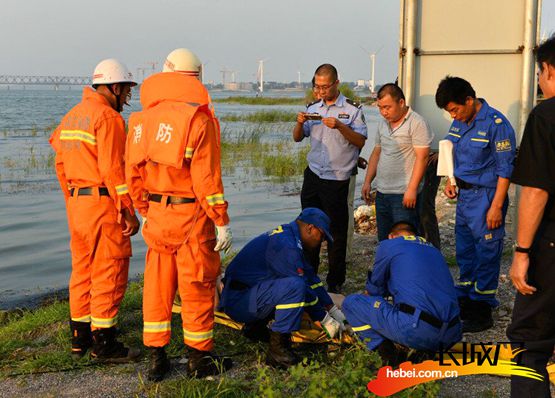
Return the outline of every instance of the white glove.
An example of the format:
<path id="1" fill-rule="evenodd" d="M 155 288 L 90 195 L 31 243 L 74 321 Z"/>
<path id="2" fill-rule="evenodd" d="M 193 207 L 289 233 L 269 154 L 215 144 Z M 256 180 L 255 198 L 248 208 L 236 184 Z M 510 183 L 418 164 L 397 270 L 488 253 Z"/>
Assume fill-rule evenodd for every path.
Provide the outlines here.
<path id="1" fill-rule="evenodd" d="M 344 315 L 340 309 L 335 305 L 333 305 L 333 306 L 328 312 L 331 317 L 340 323 L 342 333 L 346 328 L 346 324 L 348 324 L 346 317 Z"/>
<path id="2" fill-rule="evenodd" d="M 341 326 L 340 322 L 339 322 L 332 317 L 327 312 L 325 317 L 321 322 L 322 327 L 328 336 L 328 337 L 332 339 L 334 338 L 339 334 L 341 330 Z"/>
<path id="3" fill-rule="evenodd" d="M 231 247 L 232 241 L 232 233 L 228 224 L 224 226 L 216 226 L 217 232 L 217 242 L 214 251 L 224 251 L 224 253 L 227 253 Z"/>

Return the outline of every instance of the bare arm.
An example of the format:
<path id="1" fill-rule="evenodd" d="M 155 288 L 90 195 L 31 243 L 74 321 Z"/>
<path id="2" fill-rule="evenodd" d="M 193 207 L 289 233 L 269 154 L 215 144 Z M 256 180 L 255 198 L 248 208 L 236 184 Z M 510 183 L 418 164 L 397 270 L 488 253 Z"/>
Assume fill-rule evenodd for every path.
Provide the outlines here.
<path id="1" fill-rule="evenodd" d="M 371 184 L 376 175 L 377 169 L 378 164 L 381 151 L 381 146 L 375 146 L 369 158 L 368 162 L 368 166 L 365 178 L 362 189 L 362 198 L 369 204 L 371 188 Z"/>
<path id="2" fill-rule="evenodd" d="M 502 222 L 502 210 L 507 194 L 510 183 L 510 181 L 508 178 L 498 177 L 498 179 L 495 194 L 491 205 L 486 215 L 486 222 L 489 229 L 495 229 L 501 226 Z"/>
<path id="3" fill-rule="evenodd" d="M 305 114 L 301 112 L 297 114 L 297 122 L 293 130 L 293 138 L 295 142 L 299 142 L 303 140 L 304 136 L 303 125 L 306 120 L 305 115 Z"/>
<path id="4" fill-rule="evenodd" d="M 415 161 L 412 173 L 405 193 L 403 199 L 403 205 L 408 208 L 415 208 L 416 204 L 416 200 L 418 192 L 418 187 L 425 173 L 427 167 L 429 152 L 429 147 L 413 147 L 415 154 Z"/>
<path id="5" fill-rule="evenodd" d="M 540 224 L 549 195 L 547 191 L 539 188 L 527 187 L 522 187 L 518 212 L 517 241 L 520 247 L 528 248 L 531 246 L 536 232 Z M 516 289 L 523 295 L 532 294 L 536 291 L 536 288 L 527 284 L 527 276 L 529 265 L 529 258 L 528 254 L 515 252 L 509 274 Z"/>

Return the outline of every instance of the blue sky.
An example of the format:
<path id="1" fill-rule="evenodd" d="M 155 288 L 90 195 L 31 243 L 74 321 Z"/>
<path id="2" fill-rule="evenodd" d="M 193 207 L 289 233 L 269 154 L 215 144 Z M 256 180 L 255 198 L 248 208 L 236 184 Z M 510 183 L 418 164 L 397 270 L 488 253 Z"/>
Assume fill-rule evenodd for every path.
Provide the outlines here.
<path id="1" fill-rule="evenodd" d="M 303 81 L 309 81 L 316 66 L 324 62 L 331 62 L 338 67 L 342 80 L 369 79 L 369 59 L 363 48 L 372 51 L 381 50 L 377 56 L 376 81 L 381 82 L 393 80 L 397 73 L 397 55 L 399 19 L 399 2 L 394 0 L 282 0 L 278 1 L 256 0 L 98 0 L 91 2 L 76 0 L 2 0 L 2 10 L 0 14 L 0 74 L 58 75 L 88 75 L 100 59 L 111 57 L 121 58 L 136 74 L 136 67 L 145 67 L 147 62 L 161 62 L 169 51 L 177 47 L 188 47 L 197 53 L 206 64 L 206 80 L 221 81 L 221 68 L 235 70 L 238 81 L 254 81 L 258 59 L 266 59 L 265 80 L 292 81 L 297 80 L 297 71 L 301 71 Z M 555 32 L 555 0 L 544 0 L 542 32 Z"/>

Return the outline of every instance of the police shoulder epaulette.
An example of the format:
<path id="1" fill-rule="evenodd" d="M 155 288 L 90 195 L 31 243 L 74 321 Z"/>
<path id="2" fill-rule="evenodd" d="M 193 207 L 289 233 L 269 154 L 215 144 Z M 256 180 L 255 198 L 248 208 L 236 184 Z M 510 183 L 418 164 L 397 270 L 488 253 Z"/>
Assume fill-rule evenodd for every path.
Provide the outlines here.
<path id="1" fill-rule="evenodd" d="M 351 105 L 355 106 L 357 108 L 362 108 L 362 104 L 359 103 L 348 98 L 346 98 L 346 102 L 350 104 Z"/>
<path id="2" fill-rule="evenodd" d="M 493 116 L 494 122 L 495 124 L 499 124 L 503 123 L 503 119 L 499 117 L 495 114 Z"/>
<path id="3" fill-rule="evenodd" d="M 312 102 L 307 104 L 306 106 L 307 108 L 319 102 L 320 102 L 320 100 L 316 100 Z"/>

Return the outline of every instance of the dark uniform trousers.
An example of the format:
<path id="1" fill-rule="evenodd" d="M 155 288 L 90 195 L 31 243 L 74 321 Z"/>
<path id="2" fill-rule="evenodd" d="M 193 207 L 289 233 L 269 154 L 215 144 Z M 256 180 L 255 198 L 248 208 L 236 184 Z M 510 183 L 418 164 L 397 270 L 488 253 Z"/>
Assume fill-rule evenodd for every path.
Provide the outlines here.
<path id="1" fill-rule="evenodd" d="M 303 209 L 309 207 L 315 207 L 320 209 L 326 213 L 331 220 L 330 227 L 333 240 L 333 244 L 328 249 L 329 271 L 326 279 L 328 286 L 336 286 L 341 285 L 345 282 L 346 268 L 345 262 L 349 211 L 348 210 L 348 199 L 349 179 L 342 181 L 321 179 L 307 167 L 304 172 L 304 179 L 301 194 L 301 205 Z M 310 255 L 308 260 L 313 267 L 316 273 L 318 272 L 320 246 L 318 249 L 313 251 Z"/>
<path id="2" fill-rule="evenodd" d="M 540 227 L 530 254 L 530 264 L 528 272 L 528 283 L 538 289 L 533 295 L 523 295 L 517 292 L 513 311 L 512 322 L 508 328 L 507 335 L 517 348 L 523 343 L 526 350 L 520 355 L 519 364 L 534 369 L 545 378 L 543 382 L 523 377 L 512 376 L 511 383 L 511 397 L 525 398 L 530 397 L 538 398 L 543 397 L 551 397 L 549 376 L 546 370 L 547 362 L 552 355 L 555 343 L 555 222 L 551 222 Z"/>
<path id="3" fill-rule="evenodd" d="M 437 176 L 438 153 L 430 153 L 427 168 L 425 172 L 423 187 L 419 196 L 420 202 L 420 210 L 419 214 L 421 234 L 426 240 L 434 245 L 438 249 L 440 249 L 440 236 L 438 222 L 436 215 L 435 203 L 437 191 L 442 177 Z"/>

